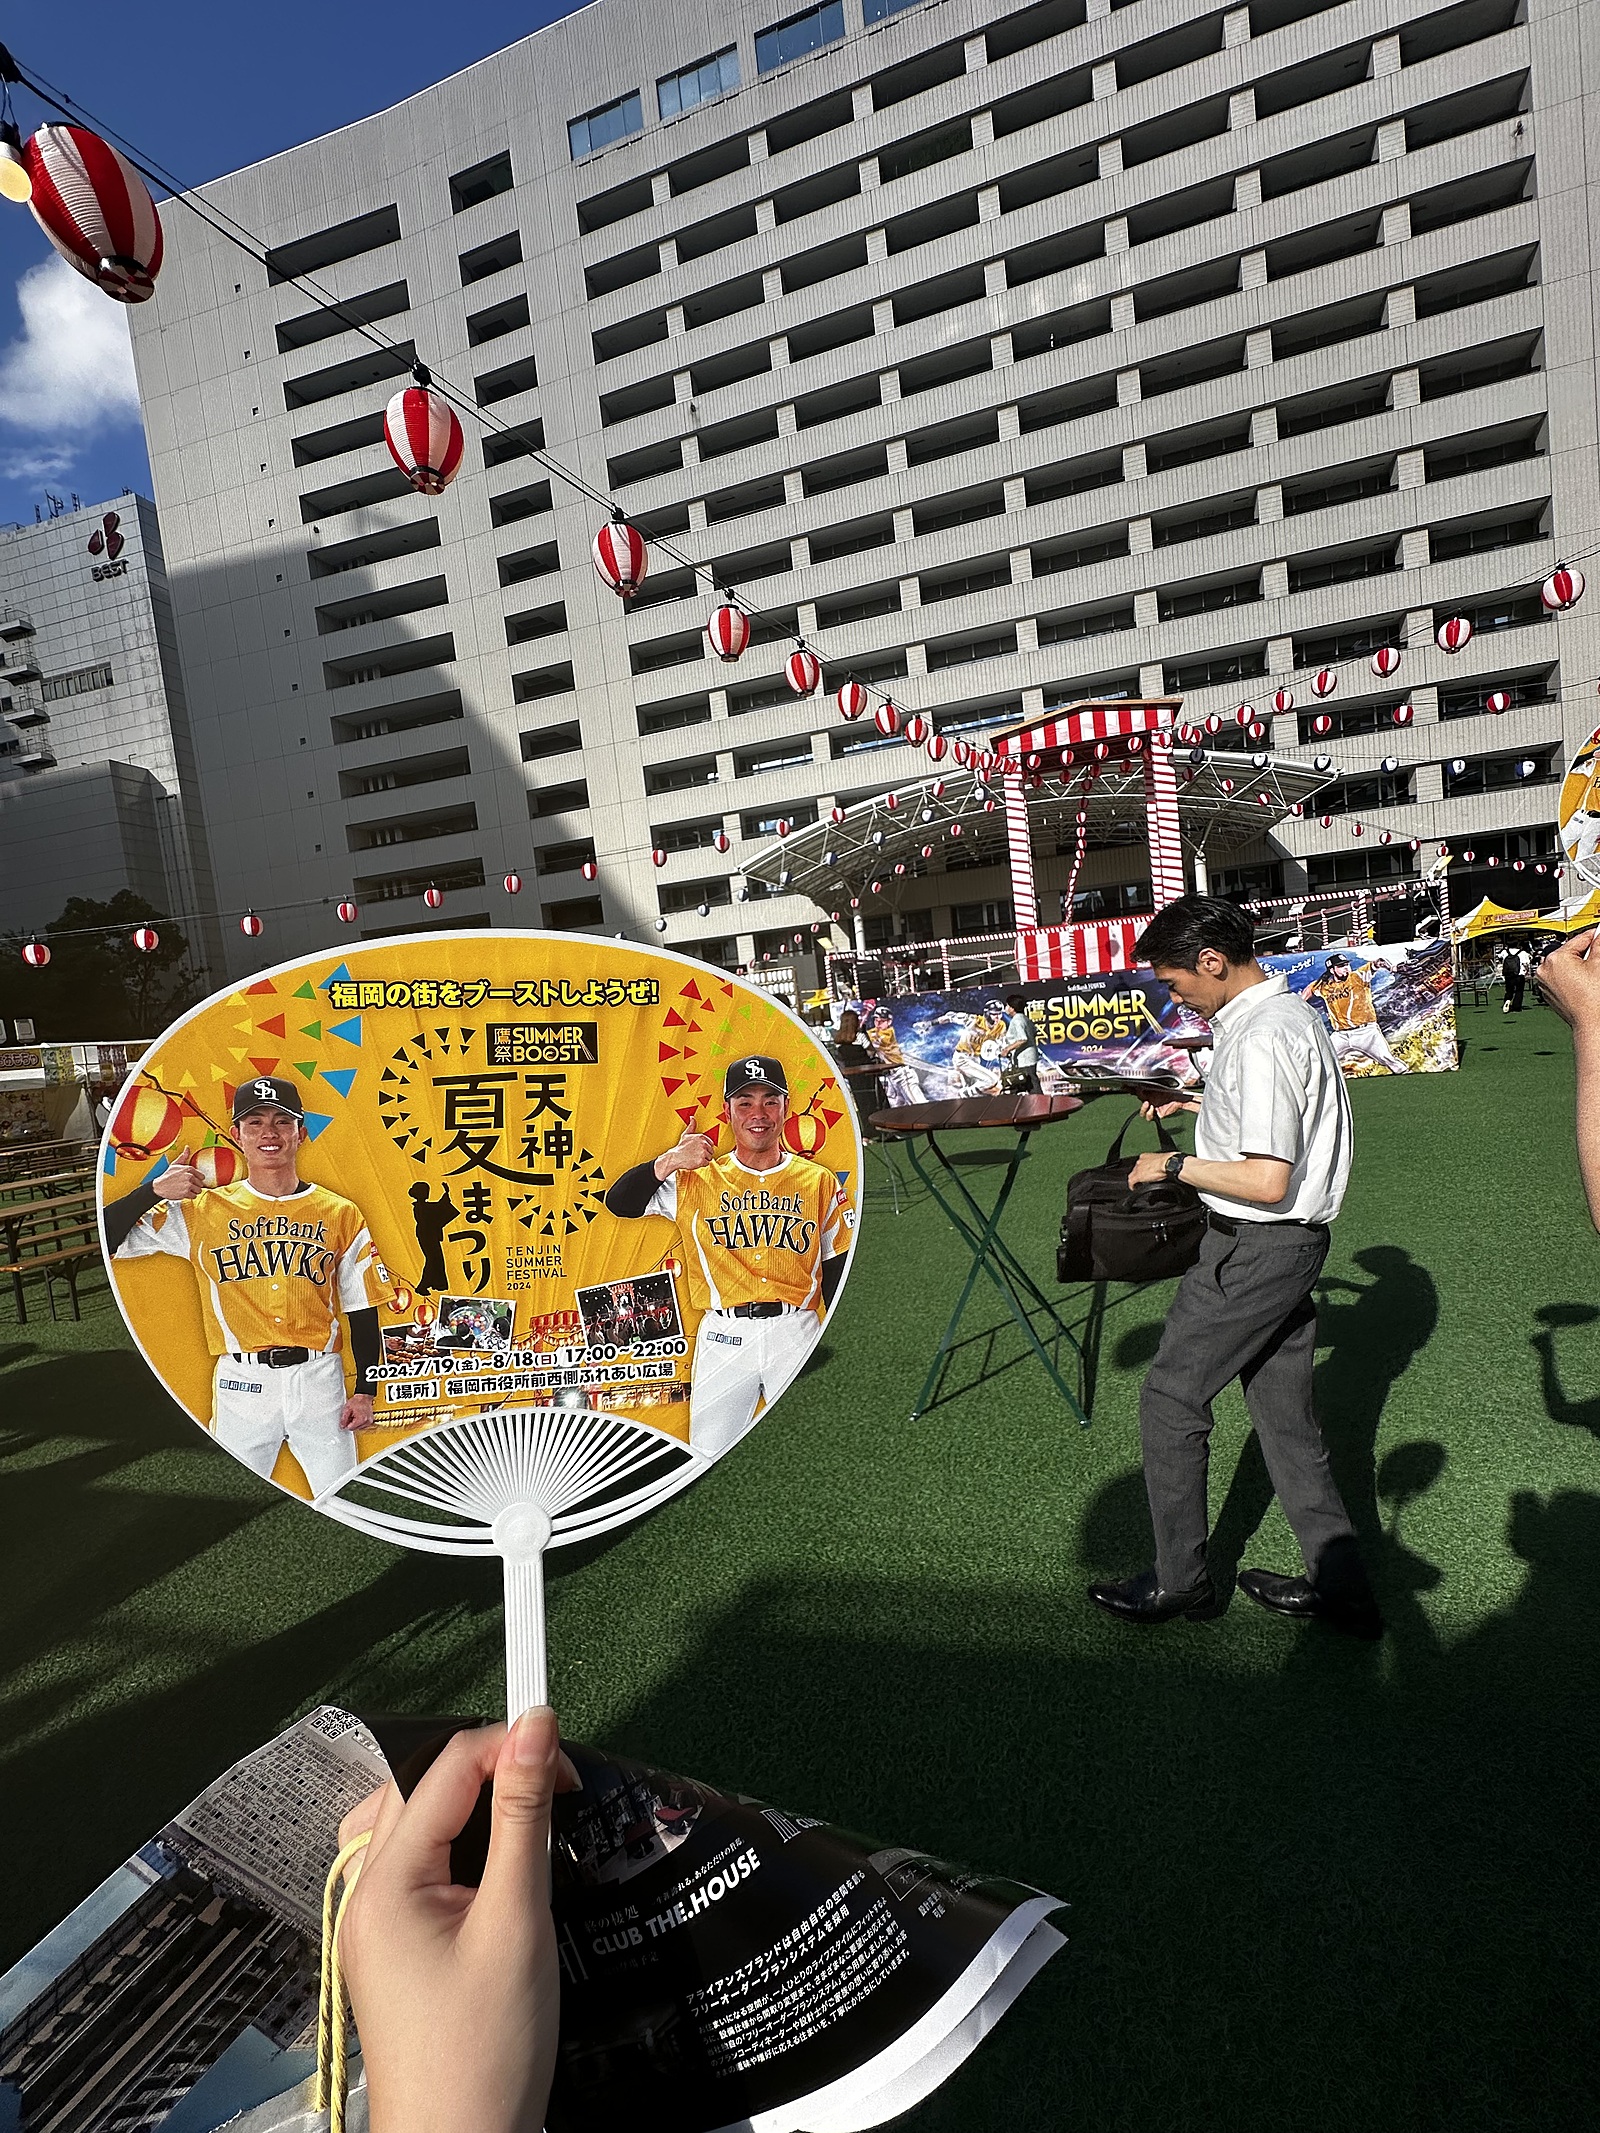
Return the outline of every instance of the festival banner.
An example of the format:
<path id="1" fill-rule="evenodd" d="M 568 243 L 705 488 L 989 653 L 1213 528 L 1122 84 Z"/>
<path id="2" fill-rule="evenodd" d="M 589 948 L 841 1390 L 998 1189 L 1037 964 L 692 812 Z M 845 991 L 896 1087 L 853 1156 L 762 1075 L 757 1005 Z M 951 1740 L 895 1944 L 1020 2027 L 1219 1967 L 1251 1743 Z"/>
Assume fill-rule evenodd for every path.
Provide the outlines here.
<path id="1" fill-rule="evenodd" d="M 1206 1023 L 1173 1002 L 1154 972 L 1140 967 L 1127 972 L 855 1002 L 863 1040 L 879 1068 L 883 1102 L 892 1105 L 945 1101 L 1000 1092 L 1007 1067 L 1007 992 L 1020 992 L 1037 1034 L 1040 1089 L 1047 1094 L 1069 1091 L 1077 1080 L 1110 1074 L 1194 1083 L 1204 1074 Z M 1282 973 L 1291 988 L 1321 1014 L 1345 1074 L 1356 1077 L 1448 1071 L 1457 1064 L 1450 944 L 1430 940 L 1399 945 L 1320 948 L 1261 958 L 1265 970 Z"/>
<path id="2" fill-rule="evenodd" d="M 114 1290 L 144 1355 L 186 1412 L 255 1470 L 302 1498 L 329 1499 L 374 1455 L 420 1433 L 504 1406 L 586 1409 L 640 1423 L 709 1460 L 730 1447 L 805 1364 L 848 1258 L 861 1172 L 854 1112 L 817 1040 L 780 1002 L 726 974 L 667 951 L 576 935 L 494 933 L 397 937 L 280 966 L 193 1009 L 149 1049 L 109 1124 L 101 1155 L 102 1221 Z M 666 1178 L 643 1170 L 677 1149 Z"/>
<path id="3" fill-rule="evenodd" d="M 1585 883 L 1600 884 L 1600 728 L 1595 729 L 1577 751 L 1564 777 L 1558 799 L 1558 840 L 1566 856 Z"/>

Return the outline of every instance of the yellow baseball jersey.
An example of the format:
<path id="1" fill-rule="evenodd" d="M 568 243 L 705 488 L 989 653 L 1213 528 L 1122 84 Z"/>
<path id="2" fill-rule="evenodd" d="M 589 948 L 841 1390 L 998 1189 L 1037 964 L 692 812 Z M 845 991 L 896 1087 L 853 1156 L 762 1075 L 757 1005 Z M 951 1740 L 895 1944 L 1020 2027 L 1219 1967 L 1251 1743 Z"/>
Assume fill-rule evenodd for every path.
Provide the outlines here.
<path id="1" fill-rule="evenodd" d="M 1322 999 L 1326 1004 L 1334 1030 L 1348 1031 L 1377 1022 L 1373 1001 L 1371 980 L 1361 970 L 1351 969 L 1342 981 L 1327 974 L 1307 989 Z"/>
<path id="2" fill-rule="evenodd" d="M 730 1153 L 699 1169 L 674 1173 L 659 1185 L 646 1210 L 675 1221 L 681 1237 L 689 1301 L 697 1310 L 726 1309 L 753 1302 L 776 1302 L 815 1309 L 820 1301 L 820 1265 L 846 1251 L 855 1215 L 836 1177 L 821 1166 L 791 1153 L 769 1170 L 751 1170 Z"/>
<path id="3" fill-rule="evenodd" d="M 342 1348 L 338 1313 L 377 1306 L 388 1298 L 388 1280 L 359 1209 L 320 1185 L 306 1185 L 295 1195 L 273 1198 L 244 1182 L 208 1190 L 190 1201 L 162 1201 L 142 1216 L 114 1256 L 122 1258 L 163 1254 L 190 1261 L 197 1275 L 210 1352 L 217 1355 L 286 1345 L 335 1354 Z"/>

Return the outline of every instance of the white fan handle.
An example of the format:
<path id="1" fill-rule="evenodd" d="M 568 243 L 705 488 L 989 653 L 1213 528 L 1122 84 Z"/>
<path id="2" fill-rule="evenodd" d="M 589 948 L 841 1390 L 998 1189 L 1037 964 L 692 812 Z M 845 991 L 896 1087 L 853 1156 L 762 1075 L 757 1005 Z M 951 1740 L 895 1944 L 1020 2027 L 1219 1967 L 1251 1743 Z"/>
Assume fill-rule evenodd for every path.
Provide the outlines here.
<path id="1" fill-rule="evenodd" d="M 512 1726 L 525 1711 L 549 1701 L 543 1568 L 543 1556 L 552 1534 L 551 1518 L 539 1504 L 525 1501 L 508 1506 L 493 1520 L 493 1546 L 503 1559 L 506 1656 L 507 1723 Z"/>

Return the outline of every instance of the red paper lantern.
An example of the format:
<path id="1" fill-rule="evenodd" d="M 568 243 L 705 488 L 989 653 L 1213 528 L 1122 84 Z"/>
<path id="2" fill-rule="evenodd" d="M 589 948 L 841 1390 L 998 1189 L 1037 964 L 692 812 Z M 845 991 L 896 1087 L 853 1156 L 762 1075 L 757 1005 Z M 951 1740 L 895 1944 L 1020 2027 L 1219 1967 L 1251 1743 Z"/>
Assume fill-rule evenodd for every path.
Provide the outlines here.
<path id="1" fill-rule="evenodd" d="M 962 826 L 958 821 L 950 825 L 949 833 L 952 838 L 959 838 L 963 833 Z"/>
<path id="2" fill-rule="evenodd" d="M 1397 726 L 1403 727 L 1408 726 L 1414 721 L 1414 706 L 1408 701 L 1396 707 L 1392 714 L 1392 722 Z"/>
<path id="3" fill-rule="evenodd" d="M 1144 746 L 1144 736 L 1134 733 L 1126 738 L 1126 749 L 1129 756 L 1136 756 L 1143 752 Z"/>
<path id="4" fill-rule="evenodd" d="M 1387 678 L 1397 671 L 1401 663 L 1401 654 L 1398 648 L 1390 646 L 1379 647 L 1373 654 L 1370 663 L 1372 672 L 1380 678 Z"/>
<path id="5" fill-rule="evenodd" d="M 1475 859 L 1475 851 L 1471 848 L 1467 848 L 1460 855 L 1463 861 L 1470 863 Z"/>
<path id="6" fill-rule="evenodd" d="M 1251 723 L 1248 729 L 1249 738 L 1258 740 L 1266 737 L 1269 728 L 1264 721 L 1256 720 Z"/>
<path id="7" fill-rule="evenodd" d="M 522 878 L 519 873 L 512 871 L 505 875 L 503 885 L 506 893 L 511 896 L 519 895 L 523 886 Z"/>
<path id="8" fill-rule="evenodd" d="M 844 683 L 838 691 L 836 697 L 837 706 L 843 718 L 852 722 L 859 719 L 866 711 L 869 701 L 866 689 L 860 684 L 852 680 Z"/>
<path id="9" fill-rule="evenodd" d="M 359 915 L 358 907 L 354 900 L 346 898 L 340 901 L 336 908 L 337 916 L 342 923 L 349 924 L 355 923 Z"/>
<path id="10" fill-rule="evenodd" d="M 836 803 L 829 811 L 829 821 L 836 825 L 841 824 L 846 818 L 846 810 Z"/>
<path id="11" fill-rule="evenodd" d="M 776 834 L 780 840 L 787 838 L 791 830 L 791 824 L 786 818 L 779 818 L 775 825 Z"/>
<path id="12" fill-rule="evenodd" d="M 436 886 L 431 884 L 423 893 L 423 901 L 426 907 L 433 909 L 441 908 L 444 898 L 444 893 Z"/>
<path id="13" fill-rule="evenodd" d="M 1221 788 L 1224 794 L 1231 795 L 1235 788 L 1233 779 L 1228 778 L 1221 779 Z"/>
<path id="14" fill-rule="evenodd" d="M 932 855 L 934 848 L 931 844 L 925 844 L 921 849 L 921 855 L 925 860 Z"/>
<path id="15" fill-rule="evenodd" d="M 1486 864 L 1490 867 L 1496 867 L 1499 863 L 1498 857 L 1494 855 L 1487 856 Z"/>
<path id="16" fill-rule="evenodd" d="M 583 880 L 591 882 L 597 878 L 598 871 L 597 862 L 592 859 L 586 859 L 581 863 L 580 872 Z"/>
<path id="17" fill-rule="evenodd" d="M 392 458 L 418 493 L 436 497 L 456 478 L 464 452 L 464 436 L 459 419 L 447 401 L 424 384 L 414 384 L 393 395 L 384 414 L 384 436 Z"/>
<path id="18" fill-rule="evenodd" d="M 790 654 L 786 662 L 785 674 L 790 690 L 798 696 L 809 696 L 815 692 L 821 681 L 821 665 L 816 655 L 804 647 L 800 647 Z"/>
<path id="19" fill-rule="evenodd" d="M 907 719 L 904 730 L 904 737 L 907 743 L 916 749 L 922 747 L 928 738 L 929 726 L 925 717 L 919 713 L 914 713 Z"/>
<path id="20" fill-rule="evenodd" d="M 725 831 L 719 829 L 713 833 L 712 842 L 713 848 L 720 853 L 726 853 L 730 848 L 731 840 Z"/>
<path id="21" fill-rule="evenodd" d="M 118 1104 L 110 1125 L 111 1142 L 119 1154 L 143 1161 L 173 1144 L 185 1127 L 185 1109 L 178 1100 L 141 1082 L 130 1083 Z"/>
<path id="22" fill-rule="evenodd" d="M 79 125 L 44 125 L 22 147 L 21 158 L 32 184 L 29 208 L 55 250 L 77 271 L 111 297 L 128 305 L 150 299 L 163 258 L 163 228 L 148 190 L 130 163 L 98 135 Z"/>
<path id="23" fill-rule="evenodd" d="M 1311 686 L 1313 694 L 1320 699 L 1324 699 L 1335 693 L 1338 685 L 1337 673 L 1331 669 L 1325 668 L 1318 671 L 1312 679 Z"/>
<path id="24" fill-rule="evenodd" d="M 712 611 L 705 628 L 705 634 L 710 652 L 724 662 L 729 664 L 740 658 L 748 645 L 751 625 L 748 615 L 740 608 L 725 601 Z"/>
<path id="25" fill-rule="evenodd" d="M 1333 720 L 1329 714 L 1316 714 L 1310 722 L 1311 730 L 1315 736 L 1321 737 L 1326 735 L 1332 730 Z"/>
<path id="26" fill-rule="evenodd" d="M 942 761 L 948 752 L 949 744 L 943 735 L 933 731 L 926 742 L 926 751 L 930 759 L 935 762 Z"/>
<path id="27" fill-rule="evenodd" d="M 648 546 L 643 534 L 623 520 L 617 520 L 602 526 L 591 545 L 597 575 L 624 600 L 632 598 L 644 583 L 648 570 Z"/>
<path id="28" fill-rule="evenodd" d="M 159 947 L 160 935 L 153 927 L 141 926 L 135 929 L 131 936 L 132 943 L 140 952 L 151 953 Z"/>
<path id="29" fill-rule="evenodd" d="M 1242 728 L 1249 727 L 1255 715 L 1253 704 L 1242 703 L 1236 707 L 1234 716 L 1236 724 Z"/>
<path id="30" fill-rule="evenodd" d="M 1350 825 L 1352 835 L 1358 838 L 1364 834 L 1364 829 L 1362 823 L 1355 822 Z"/>
<path id="31" fill-rule="evenodd" d="M 1296 801 L 1290 805 L 1289 814 L 1296 819 L 1302 819 L 1304 814 L 1304 802 Z"/>
<path id="32" fill-rule="evenodd" d="M 1331 814 L 1324 814 L 1319 818 L 1321 827 L 1325 830 L 1329 829 L 1333 826 L 1334 818 Z"/>
<path id="33" fill-rule="evenodd" d="M 1287 688 L 1281 688 L 1274 693 L 1273 706 L 1276 713 L 1285 714 L 1293 710 L 1295 703 L 1294 692 Z"/>
<path id="34" fill-rule="evenodd" d="M 1207 734 L 1214 736 L 1222 731 L 1223 723 L 1221 715 L 1213 713 L 1204 720 L 1204 729 Z M 1101 753 L 1097 748 L 1096 754 Z"/>
<path id="35" fill-rule="evenodd" d="M 1503 690 L 1496 690 L 1489 693 L 1485 701 L 1485 708 L 1492 714 L 1499 715 L 1508 711 L 1511 706 L 1511 698 L 1509 693 Z"/>
<path id="36" fill-rule="evenodd" d="M 1570 610 L 1583 597 L 1586 581 L 1583 573 L 1574 566 L 1560 565 L 1543 582 L 1540 595 L 1542 603 L 1548 611 L 1560 613 Z"/>
<path id="37" fill-rule="evenodd" d="M 899 729 L 899 713 L 891 701 L 887 699 L 874 711 L 874 722 L 879 733 L 887 737 L 895 735 Z"/>
<path id="38" fill-rule="evenodd" d="M 939 799 L 943 797 L 946 791 L 946 781 L 941 778 L 933 781 L 928 789 L 932 798 Z"/>
<path id="39" fill-rule="evenodd" d="M 51 950 L 47 944 L 37 939 L 31 939 L 24 943 L 22 950 L 23 961 L 31 968 L 41 969 L 47 966 L 51 959 Z"/>
<path id="40" fill-rule="evenodd" d="M 1465 616 L 1454 616 L 1446 619 L 1439 627 L 1436 633 L 1436 641 L 1440 649 L 1450 654 L 1456 654 L 1465 649 L 1473 634 L 1473 626 Z"/>
<path id="41" fill-rule="evenodd" d="M 972 764 L 974 752 L 970 744 L 963 739 L 957 738 L 953 744 L 952 752 L 958 767 L 967 768 Z"/>
<path id="42" fill-rule="evenodd" d="M 666 866 L 668 855 L 663 848 L 652 848 L 650 855 L 651 863 L 658 869 Z"/>

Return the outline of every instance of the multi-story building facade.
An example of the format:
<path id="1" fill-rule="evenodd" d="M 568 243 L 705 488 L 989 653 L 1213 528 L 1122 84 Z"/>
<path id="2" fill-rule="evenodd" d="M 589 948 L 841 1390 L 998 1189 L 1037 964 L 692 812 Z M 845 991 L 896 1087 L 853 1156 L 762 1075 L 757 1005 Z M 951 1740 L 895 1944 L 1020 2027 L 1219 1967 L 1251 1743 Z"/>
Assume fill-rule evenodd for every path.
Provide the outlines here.
<path id="1" fill-rule="evenodd" d="M 103 900 L 129 888 L 168 913 L 210 914 L 216 901 L 196 801 L 193 758 L 165 568 L 154 508 L 148 500 L 129 493 L 34 524 L 0 528 L 0 925 L 30 932 L 50 922 L 73 895 Z M 200 960 L 211 944 L 208 918 L 199 920 L 192 939 Z"/>
<path id="2" fill-rule="evenodd" d="M 1600 598 L 1551 620 L 1536 593 L 1553 561 L 1598 546 L 1594 269 L 1581 88 L 1597 31 L 1578 1 L 1050 0 L 1017 9 L 969 0 L 827 0 L 806 9 L 604 0 L 383 114 L 218 182 L 208 197 L 271 246 L 268 272 L 172 207 L 159 296 L 132 319 L 222 901 L 286 907 L 255 957 L 326 942 L 335 898 L 353 892 L 368 931 L 426 922 L 421 890 L 448 892 L 435 924 L 524 921 L 637 933 L 746 962 L 819 915 L 792 893 L 740 900 L 741 863 L 774 829 L 928 774 L 917 753 L 786 689 L 782 663 L 796 638 L 950 732 L 992 730 L 1096 693 L 1181 694 L 1199 720 L 1332 666 L 1339 693 L 1271 719 L 1271 750 L 1333 759 L 1319 811 L 1213 875 L 1223 890 L 1267 894 L 1403 878 L 1441 838 L 1458 850 L 1456 905 L 1515 876 L 1517 900 L 1553 899 L 1554 779 L 1594 714 Z M 518 432 L 469 430 L 464 471 L 440 501 L 414 496 L 384 451 L 380 411 L 416 356 Z M 908 882 L 896 912 L 864 910 L 867 939 L 983 931 L 1010 923 L 1008 875 L 981 851 Z M 625 607 L 593 574 L 589 546 L 604 510 L 526 455 L 536 445 L 708 575 L 658 551 L 645 590 Z M 1078 885 L 1084 913 L 1139 906 L 1142 840 L 1092 853 Z M 701 627 L 722 583 L 761 613 L 737 665 L 710 658 Z M 1475 623 L 1464 653 L 1435 646 L 1445 615 Z M 346 308 L 337 318 L 285 275 L 308 274 Z M 1060 892 L 1068 859 L 1044 855 L 1040 898 Z M 1387 681 L 1367 661 L 1383 644 L 1405 654 Z"/>

